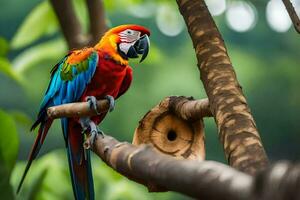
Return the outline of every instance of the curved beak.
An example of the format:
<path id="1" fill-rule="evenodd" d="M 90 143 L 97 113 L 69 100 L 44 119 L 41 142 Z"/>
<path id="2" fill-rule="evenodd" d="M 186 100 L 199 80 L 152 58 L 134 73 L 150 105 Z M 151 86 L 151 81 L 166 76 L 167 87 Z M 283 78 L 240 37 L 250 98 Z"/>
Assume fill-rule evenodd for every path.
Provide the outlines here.
<path id="1" fill-rule="evenodd" d="M 142 56 L 140 60 L 140 64 L 147 56 L 149 51 L 150 46 L 150 42 L 149 38 L 147 34 L 145 34 L 132 44 L 128 45 L 128 43 L 121 43 L 119 47 L 120 53 L 123 57 L 130 58 L 138 58 L 140 54 Z"/>
<path id="2" fill-rule="evenodd" d="M 138 39 L 134 45 L 135 48 L 138 54 L 142 55 L 140 62 L 141 63 L 147 56 L 149 51 L 150 45 L 150 41 L 148 35 L 144 34 L 146 35 L 142 36 L 139 40 Z"/>

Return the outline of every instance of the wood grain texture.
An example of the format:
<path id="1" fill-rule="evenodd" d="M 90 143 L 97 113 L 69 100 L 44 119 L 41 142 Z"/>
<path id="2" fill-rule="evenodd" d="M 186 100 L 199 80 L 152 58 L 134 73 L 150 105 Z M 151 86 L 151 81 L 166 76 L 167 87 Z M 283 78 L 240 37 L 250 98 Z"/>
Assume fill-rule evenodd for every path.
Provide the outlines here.
<path id="1" fill-rule="evenodd" d="M 194 100 L 184 97 L 171 96 L 166 98 L 153 108 L 143 117 L 135 131 L 133 139 L 133 144 L 137 145 L 144 144 L 151 144 L 158 150 L 163 153 L 179 158 L 198 160 L 205 160 L 205 150 L 203 117 L 202 104 L 208 105 L 206 101 Z"/>

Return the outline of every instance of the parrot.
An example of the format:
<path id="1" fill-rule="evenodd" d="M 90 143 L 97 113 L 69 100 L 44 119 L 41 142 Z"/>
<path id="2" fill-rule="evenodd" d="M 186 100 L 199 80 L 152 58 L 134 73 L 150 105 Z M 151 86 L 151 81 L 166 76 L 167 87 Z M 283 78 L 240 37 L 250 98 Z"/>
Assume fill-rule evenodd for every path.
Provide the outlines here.
<path id="1" fill-rule="evenodd" d="M 97 134 L 104 134 L 97 126 L 104 118 L 106 113 L 102 114 L 97 112 L 97 99 L 107 99 L 109 102 L 109 111 L 113 111 L 115 104 L 115 100 L 125 93 L 130 86 L 133 78 L 133 70 L 129 65 L 128 60 L 132 58 L 140 58 L 140 63 L 147 57 L 150 46 L 150 30 L 143 26 L 132 24 L 127 24 L 114 27 L 108 30 L 94 47 L 87 47 L 80 49 L 71 51 L 58 62 L 53 68 L 50 73 L 50 81 L 43 98 L 36 120 L 31 127 L 31 131 L 39 126 L 38 133 L 30 152 L 27 164 L 17 189 L 17 193 L 19 192 L 30 167 L 32 163 L 36 158 L 44 142 L 49 129 L 50 129 L 53 119 L 47 117 L 47 108 L 58 105 L 75 102 L 87 102 L 91 109 L 94 109 L 98 115 L 92 117 L 70 118 L 60 118 L 63 136 L 65 143 L 74 197 L 77 200 L 82 200 L 87 199 L 91 200 L 95 199 L 91 164 L 90 151 L 84 148 L 85 136 L 85 132 L 90 134 L 89 140 L 92 146 Z"/>

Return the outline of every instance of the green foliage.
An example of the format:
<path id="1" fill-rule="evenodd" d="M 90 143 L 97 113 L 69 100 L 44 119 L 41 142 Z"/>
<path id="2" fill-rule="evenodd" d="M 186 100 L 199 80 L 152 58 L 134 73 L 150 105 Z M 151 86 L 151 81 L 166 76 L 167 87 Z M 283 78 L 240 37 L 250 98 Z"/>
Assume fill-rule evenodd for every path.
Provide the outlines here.
<path id="1" fill-rule="evenodd" d="M 22 83 L 23 80 L 22 79 L 21 75 L 14 70 L 11 65 L 8 59 L 0 57 L 0 72 L 4 74 L 17 82 Z"/>
<path id="2" fill-rule="evenodd" d="M 64 151 L 55 151 L 57 152 L 50 153 L 40 158 L 35 162 L 33 164 L 19 196 L 20 199 L 28 199 L 32 200 L 45 199 L 49 200 L 64 199 L 73 199 L 73 194 L 71 186 L 71 180 L 69 174 L 67 163 L 66 155 Z M 156 194 L 149 194 L 146 188 L 134 182 L 128 180 L 124 177 L 114 171 L 104 163 L 100 161 L 98 157 L 93 157 L 92 163 L 95 186 L 96 199 L 114 200 L 118 200 L 122 199 L 127 200 L 144 200 L 157 199 L 158 195 L 161 200 L 178 197 L 172 193 Z M 14 188 L 16 188 L 21 175 L 25 167 L 24 163 L 18 163 L 13 173 L 11 180 L 13 184 Z"/>
<path id="3" fill-rule="evenodd" d="M 1 56 L 5 57 L 6 56 L 9 49 L 9 45 L 7 41 L 2 37 L 0 37 L 0 57 L 3 57 Z"/>
<path id="4" fill-rule="evenodd" d="M 18 140 L 17 131 L 15 123 L 12 117 L 8 114 L 1 110 L 0 111 L 0 138 L 1 136 L 0 145 L 0 178 L 1 176 L 0 183 L 0 193 L 2 198 L 5 199 L 13 199 L 13 192 L 11 187 L 9 183 L 9 178 L 16 161 L 18 150 L 19 141 Z"/>
<path id="5" fill-rule="evenodd" d="M 6 199 L 14 199 L 14 193 L 10 184 L 9 183 L 9 179 L 10 177 L 7 169 L 3 163 L 2 161 L 1 154 L 0 157 L 0 175 L 1 179 L 0 180 L 0 188 L 1 198 Z"/>
<path id="6" fill-rule="evenodd" d="M 30 69 L 32 67 L 36 66 L 43 61 L 48 60 L 53 60 L 51 59 L 57 60 L 62 56 L 67 49 L 64 41 L 60 39 L 56 39 L 49 41 L 36 45 L 32 47 L 28 48 L 17 56 L 13 61 L 12 64 L 17 72 L 21 74 L 25 73 L 25 71 Z"/>
<path id="7" fill-rule="evenodd" d="M 9 47 L 8 43 L 4 38 L 0 37 L 0 73 L 4 74 L 5 75 L 10 78 L 19 83 L 23 83 L 21 82 L 23 81 L 21 75 L 14 70 L 10 62 L 6 57 L 9 49 Z"/>
<path id="8" fill-rule="evenodd" d="M 17 49 L 24 47 L 41 38 L 42 36 L 47 35 L 53 34 L 58 28 L 56 17 L 48 1 L 44 1 L 41 3 L 33 9 L 31 13 L 27 16 L 25 20 L 20 27 L 16 34 L 13 38 L 11 44 L 12 48 Z"/>
<path id="9" fill-rule="evenodd" d="M 8 114 L 3 111 L 0 110 L 0 132 L 1 136 L 0 145 L 0 153 L 1 157 L 3 160 L 4 164 L 8 170 L 8 172 L 10 172 L 14 165 L 17 157 L 19 140 L 18 142 L 18 140 L 17 131 L 15 123 L 12 117 Z"/>
<path id="10" fill-rule="evenodd" d="M 10 111 L 9 113 L 13 118 L 17 124 L 22 125 L 26 127 L 28 127 L 32 125 L 32 123 L 33 123 L 31 118 L 25 113 L 21 111 L 17 110 L 12 110 L 14 111 Z"/>

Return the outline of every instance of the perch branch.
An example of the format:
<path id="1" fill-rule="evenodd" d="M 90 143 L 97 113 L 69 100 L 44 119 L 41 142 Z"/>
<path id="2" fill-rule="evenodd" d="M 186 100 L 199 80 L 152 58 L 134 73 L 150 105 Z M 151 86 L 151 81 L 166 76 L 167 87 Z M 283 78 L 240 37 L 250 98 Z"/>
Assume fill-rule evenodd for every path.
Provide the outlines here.
<path id="1" fill-rule="evenodd" d="M 191 99 L 181 96 L 178 97 L 174 96 L 164 98 L 163 102 L 168 102 L 168 106 L 170 107 L 170 110 L 174 111 L 176 115 L 186 120 L 198 120 L 204 117 L 211 117 L 211 112 L 210 112 L 208 99 L 195 100 Z M 70 103 L 57 106 L 49 107 L 47 111 L 47 116 L 53 119 L 64 117 L 75 117 L 94 116 L 98 114 L 95 111 L 89 108 L 89 104 L 86 102 L 78 102 L 76 103 Z M 109 108 L 109 102 L 106 100 L 98 100 L 97 102 L 98 112 L 101 113 L 107 112 Z"/>
<path id="2" fill-rule="evenodd" d="M 300 21 L 298 16 L 296 12 L 294 7 L 290 1 L 291 0 L 282 0 L 285 6 L 288 13 L 293 24 L 296 31 L 300 34 Z"/>
<path id="3" fill-rule="evenodd" d="M 90 28 L 90 32 L 91 38 L 90 45 L 95 45 L 104 34 L 107 30 L 107 26 L 106 24 L 104 7 L 103 2 L 102 0 L 87 0 L 87 6 L 89 13 Z"/>
<path id="4" fill-rule="evenodd" d="M 242 91 L 242 89 L 237 80 L 236 75 L 230 60 L 223 40 L 208 10 L 204 0 L 176 0 L 185 21 L 194 46 L 198 62 L 198 66 L 200 73 L 200 78 L 202 81 L 209 100 L 211 110 L 217 125 L 219 133 L 219 138 L 223 146 L 226 157 L 230 165 L 244 172 L 254 175 L 257 171 L 265 169 L 268 163 L 268 160 L 253 118 Z"/>
<path id="5" fill-rule="evenodd" d="M 53 119 L 65 117 L 79 117 L 92 116 L 96 116 L 97 114 L 94 109 L 90 109 L 89 104 L 88 102 L 79 102 L 77 103 L 70 103 L 57 106 L 49 107 L 47 111 L 47 113 L 48 117 Z M 98 100 L 97 103 L 98 113 L 102 113 L 107 112 L 109 108 L 109 104 L 108 100 Z"/>
<path id="6" fill-rule="evenodd" d="M 83 35 L 82 30 L 81 24 L 80 24 L 73 7 L 71 0 L 50 0 L 50 2 L 58 19 L 62 32 L 65 38 L 68 45 L 69 49 L 74 49 L 84 47 L 87 43 L 87 38 Z"/>
<path id="7" fill-rule="evenodd" d="M 197 120 L 201 119 L 205 117 L 211 117 L 212 115 L 209 105 L 209 102 L 207 98 L 199 100 L 195 100 L 191 97 L 192 98 L 187 98 L 183 96 L 178 96 L 180 97 L 174 96 L 172 96 L 165 99 L 170 102 L 169 103 L 169 109 L 173 111 L 175 114 L 183 119 L 188 120 Z"/>
<path id="8" fill-rule="evenodd" d="M 111 137 L 106 136 L 102 137 L 97 137 L 97 139 L 93 151 L 108 165 L 123 175 L 132 180 L 147 186 L 150 191 L 153 184 L 158 185 L 168 190 L 182 193 L 198 199 L 227 200 L 246 199 L 249 195 L 251 191 L 252 177 L 237 171 L 223 164 L 211 161 L 194 161 L 190 160 L 176 159 L 170 156 L 162 154 L 155 150 L 149 145 L 143 145 L 137 146 L 127 143 L 122 143 Z"/>

